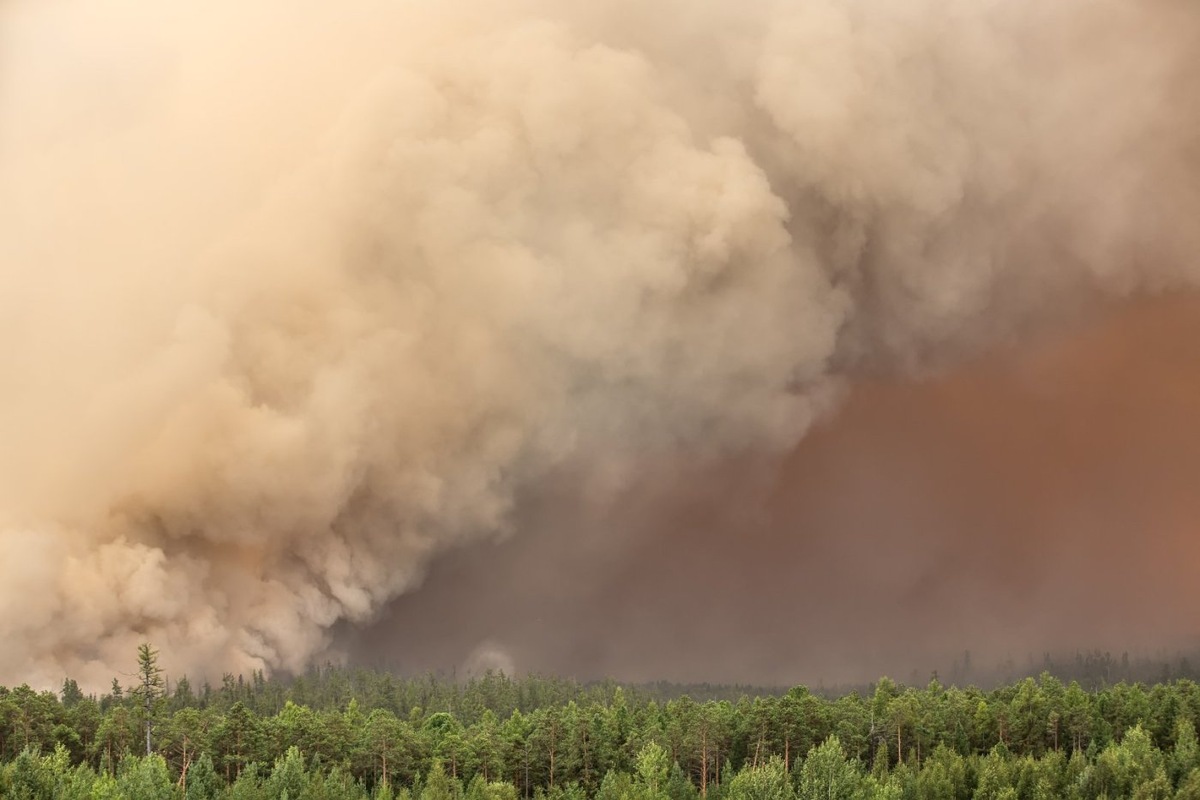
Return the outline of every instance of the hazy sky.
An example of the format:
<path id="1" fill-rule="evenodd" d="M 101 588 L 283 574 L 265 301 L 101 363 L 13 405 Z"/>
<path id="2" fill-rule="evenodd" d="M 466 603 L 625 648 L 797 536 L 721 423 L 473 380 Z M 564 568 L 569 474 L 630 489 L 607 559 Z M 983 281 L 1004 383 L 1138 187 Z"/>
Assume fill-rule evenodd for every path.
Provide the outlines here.
<path id="1" fill-rule="evenodd" d="M 565 480 L 548 511 L 535 501 L 518 536 L 504 544 L 453 553 L 434 565 L 425 586 L 393 603 L 386 617 L 359 638 L 358 655 L 413 669 L 462 669 L 485 664 L 597 677 L 840 682 L 947 669 L 965 648 L 980 666 L 1096 647 L 1151 655 L 1200 642 L 1196 566 L 1200 557 L 1200 296 L 1182 295 L 1126 304 L 1088 321 L 921 381 L 878 380 L 855 385 L 845 405 L 790 452 L 778 470 L 752 457 L 697 471 L 687 463 L 652 464 L 617 501 L 588 505 L 587 492 Z"/>
<path id="2" fill-rule="evenodd" d="M 173 675 L 299 669 L 345 650 L 344 631 L 369 626 L 370 653 L 418 666 L 511 661 L 517 668 L 699 678 L 844 677 L 966 646 L 991 653 L 1049 643 L 1155 643 L 1188 631 L 1187 615 L 1163 611 L 1184 598 L 1190 475 L 1188 302 L 1144 299 L 1200 287 L 1200 7 L 1192 0 L 705 0 L 260 0 L 12 0 L 0 3 L 0 564 L 0 682 L 103 687 L 150 640 Z"/>

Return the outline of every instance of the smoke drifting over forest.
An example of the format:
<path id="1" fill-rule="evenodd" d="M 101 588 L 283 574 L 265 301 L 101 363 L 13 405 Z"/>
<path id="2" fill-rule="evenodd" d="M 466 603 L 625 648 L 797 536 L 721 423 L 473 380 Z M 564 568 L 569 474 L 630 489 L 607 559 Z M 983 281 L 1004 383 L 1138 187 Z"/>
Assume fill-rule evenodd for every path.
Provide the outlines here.
<path id="1" fill-rule="evenodd" d="M 854 659 L 939 645 L 987 619 L 964 613 L 946 628 L 932 611 L 948 603 L 984 614 L 1024 585 L 1053 605 L 1086 575 L 1048 576 L 1019 565 L 1036 550 L 1092 546 L 1084 520 L 1060 526 L 1014 510 L 991 531 L 953 530 L 931 546 L 916 512 L 936 490 L 951 510 L 988 496 L 984 473 L 918 486 L 900 457 L 926 440 L 914 433 L 882 464 L 871 445 L 801 439 L 849 394 L 848 417 L 866 426 L 912 400 L 944 410 L 928 440 L 974 446 L 949 415 L 1003 419 L 1004 387 L 974 373 L 922 388 L 903 385 L 1070 326 L 1138 295 L 1190 288 L 1200 279 L 1199 10 L 1185 0 L 1017 2 L 548 1 L 163 3 L 51 1 L 0 6 L 0 507 L 0 680 L 106 682 L 143 639 L 155 642 L 173 673 L 299 668 L 331 647 L 334 627 L 368 623 L 395 601 L 380 654 L 453 652 L 470 637 L 482 661 L 505 659 L 516 635 L 517 667 L 705 675 L 671 660 L 679 639 L 701 636 L 706 606 L 724 631 L 767 642 L 794 598 L 819 598 L 821 609 L 798 608 L 790 635 L 837 642 L 885 631 L 878 650 L 832 647 Z M 1049 458 L 1023 419 L 995 457 L 996 481 L 1023 479 Z M 714 656 L 716 677 L 780 675 L 807 647 Z M 817 524 L 848 488 L 886 494 L 899 515 L 871 515 L 872 496 L 855 497 L 850 527 Z M 536 543 L 535 558 L 495 559 L 504 581 L 465 580 L 502 538 L 509 554 Z M 575 618 L 551 609 L 584 575 L 592 595 Z M 738 554 L 725 564 L 674 559 L 687 551 Z M 875 475 L 868 484 L 833 480 L 850 463 Z M 830 597 L 865 579 L 870 603 Z M 1137 536 L 1106 517 L 1103 543 Z M 828 592 L 775 589 L 798 576 Z M 713 604 L 705 593 L 720 582 L 741 588 Z M 1155 354 L 1130 356 L 1131 381 Z M 537 607 L 547 612 L 524 626 L 511 617 Z M 630 596 L 666 610 L 639 616 Z M 553 643 L 572 625 L 572 654 Z M 765 560 L 774 581 L 752 577 Z"/>
<path id="2" fill-rule="evenodd" d="M 360 658 L 413 671 L 455 665 L 462 671 L 503 664 L 582 676 L 614 674 L 635 680 L 754 681 L 785 686 L 800 680 L 832 686 L 873 680 L 883 673 L 924 682 L 935 669 L 943 678 L 986 683 L 1023 670 L 1040 671 L 1044 652 L 1069 663 L 1074 650 L 1106 649 L 1163 662 L 1196 647 L 1195 521 L 1200 515 L 1194 475 L 1200 474 L 1200 297 L 1193 295 L 1145 302 L 925 381 L 877 380 L 859 383 L 835 417 L 811 431 L 781 462 L 743 457 L 701 467 L 671 462 L 645 470 L 616 502 L 596 502 L 577 482 L 565 481 L 527 505 L 526 533 L 497 545 L 464 549 L 436 562 L 420 591 L 399 599 L 376 625 L 350 637 Z M 962 671 L 963 650 L 971 651 L 972 669 Z M 560 526 L 573 513 L 570 537 Z"/>

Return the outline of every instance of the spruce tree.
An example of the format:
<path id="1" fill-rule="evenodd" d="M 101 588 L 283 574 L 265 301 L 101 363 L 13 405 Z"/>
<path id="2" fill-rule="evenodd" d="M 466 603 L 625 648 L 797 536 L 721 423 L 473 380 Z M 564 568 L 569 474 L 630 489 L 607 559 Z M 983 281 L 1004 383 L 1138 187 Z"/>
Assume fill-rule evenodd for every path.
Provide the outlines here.
<path id="1" fill-rule="evenodd" d="M 139 682 L 132 692 L 137 698 L 143 717 L 145 736 L 146 756 L 152 753 L 152 734 L 153 722 L 158 703 L 165 693 L 165 684 L 162 671 L 158 664 L 159 651 L 155 649 L 148 643 L 142 643 L 138 649 L 139 668 L 138 673 Z"/>

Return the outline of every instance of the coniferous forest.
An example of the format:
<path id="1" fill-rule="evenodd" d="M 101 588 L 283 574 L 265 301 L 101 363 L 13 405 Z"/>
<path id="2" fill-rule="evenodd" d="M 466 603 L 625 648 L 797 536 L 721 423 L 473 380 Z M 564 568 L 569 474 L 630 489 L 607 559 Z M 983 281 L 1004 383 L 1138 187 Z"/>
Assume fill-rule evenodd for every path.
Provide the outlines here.
<path id="1" fill-rule="evenodd" d="M 166 680 L 149 645 L 141 648 L 137 675 L 101 695 L 86 695 L 69 679 L 58 693 L 0 687 L 0 798 L 147 799 L 368 798 L 423 800 L 773 800 L 904 798 L 1004 800 L 1200 798 L 1199 685 L 1187 676 L 1154 683 L 1056 678 L 1049 671 L 988 690 L 943 686 L 936 677 L 920 688 L 885 679 L 857 691 L 817 693 L 801 686 L 780 692 L 743 687 L 593 684 L 491 673 L 464 681 L 327 667 L 293 678 L 226 676 L 218 687 Z"/>

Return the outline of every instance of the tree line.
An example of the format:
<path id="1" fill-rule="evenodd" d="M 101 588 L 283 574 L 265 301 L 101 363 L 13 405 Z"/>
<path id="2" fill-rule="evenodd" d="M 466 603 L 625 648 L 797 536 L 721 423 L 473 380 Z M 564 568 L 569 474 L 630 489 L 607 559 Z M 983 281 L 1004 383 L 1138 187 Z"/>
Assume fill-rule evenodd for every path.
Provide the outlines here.
<path id="1" fill-rule="evenodd" d="M 226 676 L 219 687 L 164 680 L 151 647 L 143 648 L 135 681 L 89 696 L 68 679 L 59 693 L 0 687 L 0 798 L 380 798 L 410 800 L 695 800 L 908 799 L 1200 798 L 1200 752 L 1194 727 L 1200 710 L 1200 686 L 1188 678 L 1153 684 L 1121 682 L 1090 691 L 1046 673 L 988 690 L 942 685 L 936 678 L 918 688 L 883 678 L 868 689 L 826 697 L 799 686 L 779 694 L 739 693 L 708 686 L 668 698 L 661 687 L 628 687 L 491 673 L 463 682 L 428 676 L 404 679 L 381 672 L 327 668 L 291 680 Z"/>

